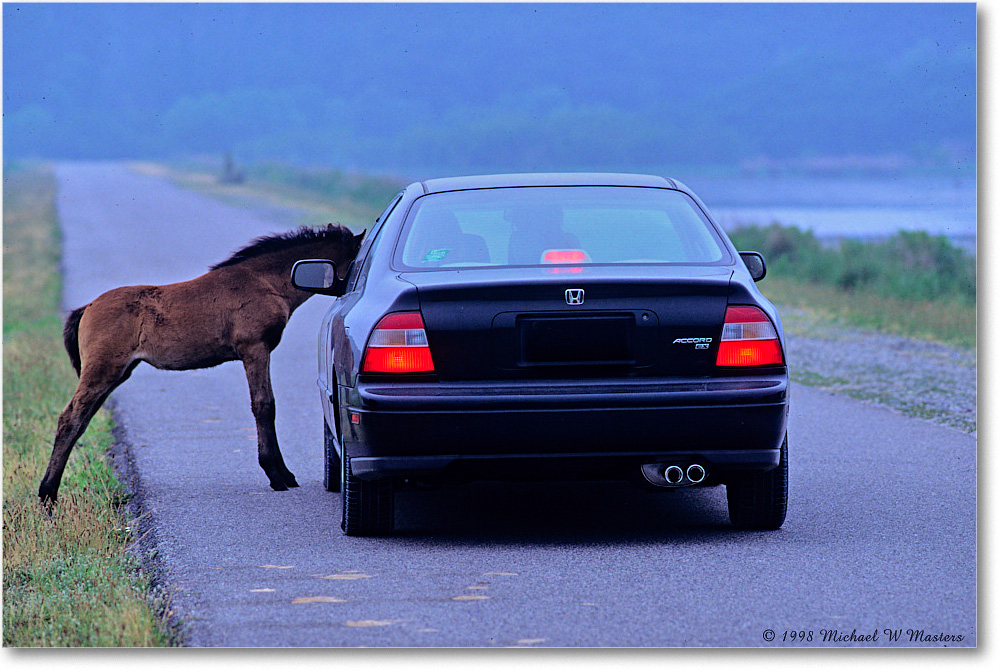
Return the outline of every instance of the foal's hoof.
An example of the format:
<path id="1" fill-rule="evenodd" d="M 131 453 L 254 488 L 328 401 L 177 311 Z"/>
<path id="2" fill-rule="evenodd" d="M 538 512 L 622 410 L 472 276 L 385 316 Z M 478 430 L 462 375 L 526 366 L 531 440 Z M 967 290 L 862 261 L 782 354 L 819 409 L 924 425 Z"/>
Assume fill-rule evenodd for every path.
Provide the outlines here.
<path id="1" fill-rule="evenodd" d="M 291 488 L 300 487 L 296 480 L 294 475 L 288 471 L 284 476 L 284 480 L 287 487 Z"/>
<path id="2" fill-rule="evenodd" d="M 39 503 L 44 513 L 51 516 L 57 503 L 57 498 L 55 493 L 51 493 L 47 491 L 39 491 Z"/>
<path id="3" fill-rule="evenodd" d="M 271 488 L 276 491 L 287 491 L 288 487 L 283 481 L 271 481 L 270 484 Z"/>

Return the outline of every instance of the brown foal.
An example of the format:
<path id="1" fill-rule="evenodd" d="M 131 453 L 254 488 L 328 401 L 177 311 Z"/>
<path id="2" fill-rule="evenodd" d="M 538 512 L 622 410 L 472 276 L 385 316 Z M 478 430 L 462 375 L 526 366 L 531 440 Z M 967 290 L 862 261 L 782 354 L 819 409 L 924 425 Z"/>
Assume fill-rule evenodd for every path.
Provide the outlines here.
<path id="1" fill-rule="evenodd" d="M 311 258 L 328 259 L 336 265 L 338 279 L 344 281 L 349 265 L 359 251 L 364 232 L 355 236 L 344 226 L 332 224 L 317 228 L 303 227 L 290 233 L 259 238 L 198 278 L 170 285 L 121 287 L 108 291 L 68 316 L 64 330 L 64 344 L 80 379 L 73 396 L 59 418 L 51 458 L 39 488 L 39 497 L 46 507 L 54 503 L 71 450 L 107 397 L 144 361 L 159 369 L 182 370 L 211 367 L 228 361 L 241 360 L 246 373 L 258 438 L 258 460 L 275 491 L 299 486 L 281 457 L 275 429 L 275 405 L 269 370 L 271 352 L 277 347 L 292 312 L 313 294 L 292 287 L 291 270 L 296 260 Z"/>

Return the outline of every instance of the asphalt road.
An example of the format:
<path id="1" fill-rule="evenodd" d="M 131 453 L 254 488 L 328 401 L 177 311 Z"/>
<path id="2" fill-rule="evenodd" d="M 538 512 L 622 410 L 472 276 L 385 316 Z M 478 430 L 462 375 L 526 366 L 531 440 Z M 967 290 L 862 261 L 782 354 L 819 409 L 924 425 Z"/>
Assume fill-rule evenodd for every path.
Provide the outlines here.
<path id="1" fill-rule="evenodd" d="M 791 631 L 810 633 L 812 646 L 976 645 L 976 439 L 966 434 L 801 386 L 793 387 L 790 433 L 790 513 L 782 530 L 766 533 L 737 532 L 728 525 L 724 488 L 648 493 L 623 485 L 477 485 L 397 496 L 398 535 L 382 539 L 346 538 L 340 531 L 340 497 L 322 488 L 322 429 L 315 378 L 315 334 L 331 298 L 312 298 L 293 317 L 272 362 L 281 449 L 301 488 L 274 493 L 257 464 L 255 432 L 243 370 L 237 362 L 204 371 L 162 372 L 143 365 L 114 396 L 123 437 L 130 447 L 166 584 L 174 591 L 173 606 L 185 621 L 184 643 L 195 646 L 790 646 Z M 65 164 L 58 167 L 60 217 L 64 230 L 65 306 L 78 307 L 114 286 L 189 280 L 257 235 L 288 228 L 292 221 L 221 203 L 111 164 Z M 918 642 L 909 630 L 963 639 Z M 895 643 L 885 630 L 901 631 Z M 876 632 L 878 640 L 854 641 Z"/>

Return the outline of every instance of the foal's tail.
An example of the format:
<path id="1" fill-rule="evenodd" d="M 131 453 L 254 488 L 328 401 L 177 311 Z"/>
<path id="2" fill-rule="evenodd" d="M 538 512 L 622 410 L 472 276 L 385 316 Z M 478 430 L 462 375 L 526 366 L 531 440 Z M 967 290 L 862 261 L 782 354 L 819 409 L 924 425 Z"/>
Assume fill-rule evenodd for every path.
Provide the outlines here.
<path id="1" fill-rule="evenodd" d="M 81 360 L 79 348 L 79 326 L 83 313 L 87 306 L 84 306 L 71 312 L 67 318 L 64 326 L 63 333 L 64 345 L 73 366 L 78 376 L 81 374 Z"/>

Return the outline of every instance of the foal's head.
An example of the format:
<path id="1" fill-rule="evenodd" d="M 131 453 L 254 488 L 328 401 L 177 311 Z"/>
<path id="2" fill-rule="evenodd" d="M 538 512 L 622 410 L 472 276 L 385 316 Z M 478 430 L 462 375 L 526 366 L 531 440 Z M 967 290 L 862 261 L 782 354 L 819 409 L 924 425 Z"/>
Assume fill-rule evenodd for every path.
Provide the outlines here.
<path id="1" fill-rule="evenodd" d="M 344 225 L 330 223 L 324 228 L 318 229 L 322 241 L 320 257 L 333 261 L 336 266 L 338 279 L 342 280 L 346 278 L 351 261 L 356 257 L 360 249 L 366 230 L 354 236 Z"/>

